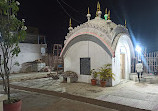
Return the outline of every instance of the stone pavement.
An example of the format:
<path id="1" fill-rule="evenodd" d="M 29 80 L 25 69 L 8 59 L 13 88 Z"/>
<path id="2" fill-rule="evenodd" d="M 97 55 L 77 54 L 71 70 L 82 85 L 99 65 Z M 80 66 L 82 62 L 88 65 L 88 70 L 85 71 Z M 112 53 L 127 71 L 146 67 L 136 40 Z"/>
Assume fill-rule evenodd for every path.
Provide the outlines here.
<path id="1" fill-rule="evenodd" d="M 151 84 L 158 84 L 158 75 L 155 75 L 151 73 L 150 74 L 146 73 L 143 73 L 142 78 L 140 78 L 140 80 L 146 83 Z M 138 82 L 138 78 L 137 73 L 130 73 L 130 80 L 134 80 L 132 81 Z"/>
<path id="2" fill-rule="evenodd" d="M 31 73 L 25 73 L 11 74 L 10 76 L 10 80 L 11 82 L 15 82 L 19 81 L 20 82 L 21 81 L 34 79 L 45 78 L 48 76 L 46 75 L 50 72 L 33 72 Z M 2 78 L 0 76 L 0 84 L 2 82 Z M 57 72 L 51 72 L 55 74 Z"/>
<path id="3" fill-rule="evenodd" d="M 32 88 L 25 87 L 13 85 L 11 85 L 12 88 L 17 89 L 28 91 L 35 92 L 43 94 L 50 95 L 58 97 L 62 97 L 68 99 L 74 100 L 84 103 L 88 103 L 99 106 L 103 107 L 117 110 L 122 111 L 146 111 L 144 110 L 143 110 L 131 107 L 118 104 L 108 102 L 95 99 L 85 97 L 81 96 L 78 96 L 66 93 L 61 93 L 54 91 L 50 91 L 42 89 Z"/>
<path id="4" fill-rule="evenodd" d="M 13 89 L 12 90 L 11 96 L 14 97 L 16 97 L 22 99 L 22 111 L 118 111 L 113 109 L 112 109 L 99 106 L 78 101 L 68 99 L 56 96 L 49 95 L 38 93 L 25 91 Z M 2 88 L 0 85 L 0 90 L 2 90 Z"/>
<path id="5" fill-rule="evenodd" d="M 98 97 L 96 99 L 102 100 L 125 105 L 134 107 L 144 109 L 156 111 L 158 111 L 158 84 L 147 84 L 142 82 L 140 83 L 136 83 L 132 81 L 128 81 L 128 82 L 118 86 L 119 89 L 117 89 L 114 91 L 108 94 L 105 94 Z"/>
<path id="6" fill-rule="evenodd" d="M 118 85 L 114 87 L 105 87 L 105 88 L 98 86 L 91 86 L 90 84 L 84 83 L 59 83 L 61 82 L 57 80 L 57 81 L 51 79 L 45 78 L 42 79 L 30 80 L 29 80 L 21 82 L 16 82 L 12 83 L 12 84 L 20 86 L 24 86 L 30 88 L 41 89 L 50 91 L 65 92 L 69 94 L 85 97 L 98 99 L 99 100 L 111 102 L 119 104 L 125 105 L 142 109 L 150 110 L 157 109 L 154 111 L 158 111 L 157 107 L 158 105 L 158 84 L 147 84 L 142 82 L 140 83 L 135 82 L 131 81 L 123 81 Z"/>

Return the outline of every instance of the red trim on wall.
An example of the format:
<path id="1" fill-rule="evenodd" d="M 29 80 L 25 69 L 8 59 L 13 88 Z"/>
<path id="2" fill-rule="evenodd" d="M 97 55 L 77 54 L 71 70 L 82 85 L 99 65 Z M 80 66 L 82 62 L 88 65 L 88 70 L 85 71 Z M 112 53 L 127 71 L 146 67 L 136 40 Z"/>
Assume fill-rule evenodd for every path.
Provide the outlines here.
<path id="1" fill-rule="evenodd" d="M 65 44 L 63 49 L 62 50 L 60 54 L 61 57 L 64 49 L 65 50 L 66 47 L 71 40 L 76 37 L 83 34 L 87 34 L 92 35 L 96 37 L 104 43 L 111 53 L 113 57 L 115 56 L 114 51 L 112 49 L 106 42 L 103 38 L 96 34 L 91 32 L 82 32 L 84 33 L 79 33 L 69 38 L 66 44 Z"/>

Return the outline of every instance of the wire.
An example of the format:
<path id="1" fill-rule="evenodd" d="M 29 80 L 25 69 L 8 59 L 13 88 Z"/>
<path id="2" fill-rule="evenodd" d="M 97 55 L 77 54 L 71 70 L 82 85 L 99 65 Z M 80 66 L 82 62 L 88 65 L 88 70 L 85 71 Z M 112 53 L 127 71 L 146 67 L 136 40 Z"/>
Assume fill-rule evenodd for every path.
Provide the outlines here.
<path id="1" fill-rule="evenodd" d="M 84 12 L 79 11 L 74 8 L 68 4 L 63 0 L 61 0 L 63 3 L 72 9 L 76 12 L 81 14 L 81 15 L 85 17 L 86 16 L 82 14 L 85 13 L 87 10 Z"/>
<path id="2" fill-rule="evenodd" d="M 81 21 L 79 21 L 73 18 L 66 10 L 59 1 L 60 0 L 57 0 L 57 1 L 61 7 L 64 11 L 70 18 L 78 23 L 81 23 Z"/>
<path id="3" fill-rule="evenodd" d="M 75 11 L 80 13 L 80 12 L 65 2 L 66 1 L 61 0 L 63 3 Z"/>

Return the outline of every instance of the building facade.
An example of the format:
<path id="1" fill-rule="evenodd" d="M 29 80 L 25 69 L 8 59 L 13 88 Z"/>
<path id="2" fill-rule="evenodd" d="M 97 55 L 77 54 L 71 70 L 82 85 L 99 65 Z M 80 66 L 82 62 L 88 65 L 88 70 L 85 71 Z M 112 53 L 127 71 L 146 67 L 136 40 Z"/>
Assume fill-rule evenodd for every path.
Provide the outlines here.
<path id="1" fill-rule="evenodd" d="M 18 56 L 17 57 L 13 57 L 12 61 L 10 58 L 9 64 L 11 69 L 11 73 L 28 72 L 33 71 L 32 66 L 32 62 L 39 59 L 42 59 L 43 55 L 44 57 L 46 52 L 45 52 L 47 47 L 46 40 L 45 36 L 38 35 L 37 33 L 31 33 L 27 32 L 27 34 L 25 38 L 25 40 L 18 44 L 20 48 L 20 52 Z M 2 50 L 0 49 L 1 64 L 3 61 Z M 16 63 L 20 64 L 18 65 L 20 66 L 16 65 L 13 65 Z M 10 65 L 11 63 L 12 65 Z"/>
<path id="2" fill-rule="evenodd" d="M 91 69 L 95 69 L 97 70 L 105 64 L 109 64 L 108 63 L 112 64 L 112 71 L 115 75 L 115 80 L 113 80 L 109 81 L 107 85 L 113 86 L 118 84 L 119 82 L 120 84 L 121 79 L 129 79 L 129 74 L 131 71 L 131 60 L 134 56 L 134 50 L 133 46 L 128 30 L 125 26 L 115 24 L 115 23 L 110 20 L 110 11 L 107 15 L 107 11 L 104 16 L 106 18 L 102 20 L 101 16 L 102 12 L 100 10 L 98 5 L 97 13 L 97 16 L 93 19 L 90 20 L 91 14 L 90 16 L 89 10 L 87 15 L 88 21 L 78 26 L 73 29 L 70 22 L 69 32 L 65 38 L 64 44 L 65 44 L 63 49 L 61 53 L 61 56 L 63 56 L 64 62 L 64 71 L 73 71 L 77 73 L 79 77 L 78 81 L 83 82 L 85 82 L 89 83 L 91 79 L 90 71 Z"/>

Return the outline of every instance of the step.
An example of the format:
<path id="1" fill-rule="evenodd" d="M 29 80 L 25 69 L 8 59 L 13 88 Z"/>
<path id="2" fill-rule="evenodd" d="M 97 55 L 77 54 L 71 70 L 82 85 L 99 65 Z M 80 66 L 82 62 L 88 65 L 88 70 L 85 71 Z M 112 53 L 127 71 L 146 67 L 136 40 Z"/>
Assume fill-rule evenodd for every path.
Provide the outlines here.
<path id="1" fill-rule="evenodd" d="M 140 74 L 140 81 L 141 81 L 151 84 L 158 83 L 158 76 L 156 75 L 150 75 L 145 73 L 145 74 L 142 75 L 142 79 Z M 138 82 L 138 77 L 137 73 L 131 73 L 130 76 L 130 80 L 132 80 L 136 82 Z"/>

